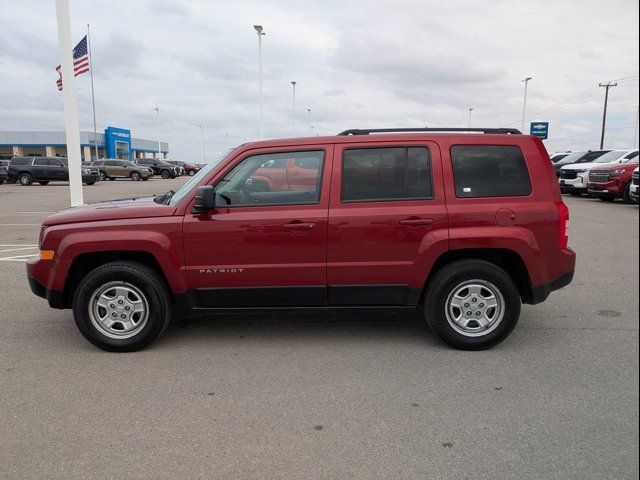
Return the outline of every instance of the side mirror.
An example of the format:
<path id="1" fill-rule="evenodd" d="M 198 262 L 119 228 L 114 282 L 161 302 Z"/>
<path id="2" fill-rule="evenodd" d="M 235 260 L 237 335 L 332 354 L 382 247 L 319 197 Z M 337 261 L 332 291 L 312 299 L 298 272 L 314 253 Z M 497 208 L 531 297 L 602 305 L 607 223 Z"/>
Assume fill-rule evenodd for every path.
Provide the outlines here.
<path id="1" fill-rule="evenodd" d="M 210 185 L 198 187 L 196 191 L 195 202 L 190 213 L 195 214 L 205 214 L 212 210 L 215 206 L 215 196 L 214 187 Z"/>

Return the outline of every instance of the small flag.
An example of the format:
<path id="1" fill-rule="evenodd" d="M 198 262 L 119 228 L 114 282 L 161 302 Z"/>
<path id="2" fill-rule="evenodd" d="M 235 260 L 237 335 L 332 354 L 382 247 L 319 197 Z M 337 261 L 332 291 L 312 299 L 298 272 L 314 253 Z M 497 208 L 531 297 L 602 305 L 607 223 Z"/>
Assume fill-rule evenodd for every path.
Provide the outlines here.
<path id="1" fill-rule="evenodd" d="M 87 36 L 85 36 L 76 46 L 73 50 L 74 73 L 74 77 L 89 72 L 89 58 L 87 44 Z M 62 82 L 61 65 L 57 65 L 56 70 L 59 74 L 59 78 L 57 81 L 58 90 L 62 91 L 63 87 Z"/>

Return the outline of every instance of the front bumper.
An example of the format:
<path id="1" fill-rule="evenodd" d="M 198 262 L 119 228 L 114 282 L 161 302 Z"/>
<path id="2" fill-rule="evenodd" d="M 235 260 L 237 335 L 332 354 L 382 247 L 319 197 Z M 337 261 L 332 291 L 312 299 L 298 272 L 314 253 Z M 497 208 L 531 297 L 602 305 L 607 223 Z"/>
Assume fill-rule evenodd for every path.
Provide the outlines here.
<path id="1" fill-rule="evenodd" d="M 579 173 L 575 179 L 564 179 L 560 178 L 559 181 L 560 188 L 562 192 L 579 191 L 586 192 L 588 184 L 588 172 Z"/>
<path id="2" fill-rule="evenodd" d="M 613 180 L 606 182 L 598 183 L 588 182 L 588 192 L 595 196 L 620 196 L 622 193 L 621 187 L 616 179 L 611 179 Z"/>
<path id="3" fill-rule="evenodd" d="M 67 307 L 63 291 L 52 290 L 48 289 L 34 278 L 28 275 L 28 281 L 32 292 L 36 295 L 47 300 L 51 308 L 63 309 Z"/>
<path id="4" fill-rule="evenodd" d="M 65 278 L 68 270 L 68 262 L 62 262 L 54 260 L 42 260 L 35 256 L 28 259 L 26 263 L 27 276 L 30 287 L 33 293 L 38 296 L 46 299 L 51 307 L 60 309 L 69 308 L 63 284 L 58 285 L 55 280 L 59 277 L 57 274 L 60 269 L 63 273 L 62 277 Z"/>
<path id="5" fill-rule="evenodd" d="M 639 198 L 639 186 L 637 185 L 631 184 L 630 189 L 630 195 L 631 199 L 637 203 Z"/>

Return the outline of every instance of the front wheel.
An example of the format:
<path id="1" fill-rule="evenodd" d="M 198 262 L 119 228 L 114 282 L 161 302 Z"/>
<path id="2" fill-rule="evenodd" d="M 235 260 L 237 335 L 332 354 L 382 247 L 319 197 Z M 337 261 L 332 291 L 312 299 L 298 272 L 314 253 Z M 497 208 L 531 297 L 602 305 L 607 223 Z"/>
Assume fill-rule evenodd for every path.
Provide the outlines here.
<path id="1" fill-rule="evenodd" d="M 141 177 L 139 172 L 132 172 L 130 175 L 131 180 L 134 181 L 139 181 Z"/>
<path id="2" fill-rule="evenodd" d="M 520 316 L 521 302 L 518 290 L 512 279 L 504 270 L 489 262 L 481 260 L 461 260 L 452 263 L 439 270 L 428 284 L 424 306 L 427 323 L 437 336 L 452 347 L 465 350 L 480 350 L 493 347 L 505 339 L 515 327 Z"/>
<path id="3" fill-rule="evenodd" d="M 38 183 L 43 186 L 45 186 L 49 184 L 49 181 L 39 181 Z"/>
<path id="4" fill-rule="evenodd" d="M 634 203 L 631 197 L 630 189 L 631 185 L 630 181 L 625 187 L 623 191 L 623 202 L 626 204 L 630 204 Z"/>
<path id="5" fill-rule="evenodd" d="M 105 264 L 88 273 L 81 281 L 75 293 L 73 301 L 74 320 L 82 335 L 95 346 L 107 351 L 124 352 L 139 350 L 149 344 L 162 333 L 170 322 L 171 310 L 169 295 L 162 278 L 152 269 L 140 263 L 125 261 L 118 261 Z"/>
<path id="6" fill-rule="evenodd" d="M 194 170 L 190 170 L 188 174 L 190 176 L 194 176 L 196 172 Z"/>
<path id="7" fill-rule="evenodd" d="M 87 184 L 85 185 L 91 186 L 95 184 L 97 182 L 93 181 L 89 181 L 85 182 Z"/>
<path id="8" fill-rule="evenodd" d="M 598 197 L 601 201 L 606 202 L 613 202 L 615 199 L 615 197 L 609 196 L 600 196 Z"/>
<path id="9" fill-rule="evenodd" d="M 166 170 L 162 170 L 161 173 L 161 178 L 165 179 L 169 179 L 171 176 L 170 172 Z"/>
<path id="10" fill-rule="evenodd" d="M 107 176 L 105 172 L 104 171 L 100 171 L 99 176 L 100 181 L 104 181 L 103 182 L 107 180 Z"/>

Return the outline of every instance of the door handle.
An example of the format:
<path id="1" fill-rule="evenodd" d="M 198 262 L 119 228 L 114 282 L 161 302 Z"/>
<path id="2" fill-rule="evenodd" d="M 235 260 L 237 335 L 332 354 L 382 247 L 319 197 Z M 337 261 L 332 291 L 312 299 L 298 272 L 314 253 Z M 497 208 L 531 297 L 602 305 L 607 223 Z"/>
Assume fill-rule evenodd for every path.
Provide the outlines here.
<path id="1" fill-rule="evenodd" d="M 292 223 L 294 222 L 282 225 L 282 227 L 286 230 L 310 230 L 314 228 L 315 227 L 315 223 L 300 223 L 302 222 L 294 223 Z"/>
<path id="2" fill-rule="evenodd" d="M 411 217 L 413 218 L 404 219 L 399 221 L 399 224 L 403 225 L 412 226 L 422 226 L 431 225 L 435 222 L 433 218 L 423 218 Z"/>

